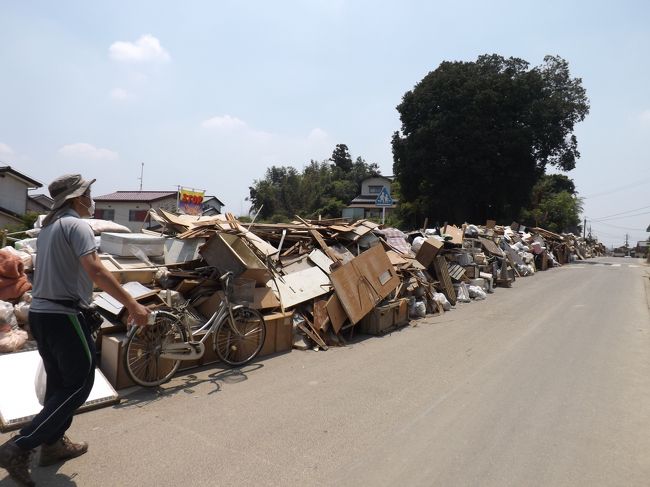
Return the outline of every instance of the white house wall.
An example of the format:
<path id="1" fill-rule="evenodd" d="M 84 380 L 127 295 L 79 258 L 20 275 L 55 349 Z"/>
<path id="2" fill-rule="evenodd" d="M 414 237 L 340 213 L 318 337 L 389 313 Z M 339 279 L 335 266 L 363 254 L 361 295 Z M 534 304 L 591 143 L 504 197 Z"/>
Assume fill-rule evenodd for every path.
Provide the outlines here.
<path id="1" fill-rule="evenodd" d="M 385 187 L 390 194 L 391 186 L 391 182 L 387 179 L 377 177 L 379 178 L 369 178 L 363 181 L 361 189 L 361 195 L 370 195 L 369 186 L 381 186 Z"/>
<path id="2" fill-rule="evenodd" d="M 5 177 L 0 177 L 0 206 L 21 215 L 26 213 L 27 192 L 28 186 L 23 182 L 15 178 L 10 174 L 5 173 Z"/>
<path id="3" fill-rule="evenodd" d="M 133 232 L 139 232 L 143 227 L 143 222 L 135 221 L 129 221 L 129 212 L 132 210 L 146 210 L 160 208 L 171 210 L 175 210 L 177 202 L 175 198 L 168 198 L 156 201 L 152 203 L 144 202 L 126 202 L 122 201 L 108 202 L 96 202 L 96 208 L 104 210 L 107 209 L 113 209 L 115 213 L 113 221 L 117 223 L 125 226 Z M 150 225 L 148 221 L 144 223 L 144 229 Z"/>

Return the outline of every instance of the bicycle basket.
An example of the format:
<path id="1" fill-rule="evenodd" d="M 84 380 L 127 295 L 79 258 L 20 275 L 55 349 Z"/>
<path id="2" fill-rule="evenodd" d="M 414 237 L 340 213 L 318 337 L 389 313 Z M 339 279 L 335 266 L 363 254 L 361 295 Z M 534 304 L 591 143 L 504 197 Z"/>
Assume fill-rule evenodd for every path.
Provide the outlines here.
<path id="1" fill-rule="evenodd" d="M 250 306 L 254 303 L 254 291 L 256 282 L 252 279 L 242 278 L 234 278 L 232 286 L 232 294 L 231 298 L 234 303 Z"/>

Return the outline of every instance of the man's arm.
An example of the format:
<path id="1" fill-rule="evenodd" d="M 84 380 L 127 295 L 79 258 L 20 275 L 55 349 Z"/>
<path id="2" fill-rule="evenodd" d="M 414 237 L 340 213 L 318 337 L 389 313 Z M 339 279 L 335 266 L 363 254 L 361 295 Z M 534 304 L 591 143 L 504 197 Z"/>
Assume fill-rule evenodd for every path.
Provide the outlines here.
<path id="1" fill-rule="evenodd" d="M 96 285 L 117 300 L 127 308 L 130 318 L 134 321 L 136 325 L 142 326 L 147 324 L 147 317 L 150 311 L 146 307 L 137 302 L 133 297 L 124 290 L 115 278 L 104 266 L 98 256 L 97 252 L 92 252 L 81 257 L 80 262 L 85 271 Z"/>

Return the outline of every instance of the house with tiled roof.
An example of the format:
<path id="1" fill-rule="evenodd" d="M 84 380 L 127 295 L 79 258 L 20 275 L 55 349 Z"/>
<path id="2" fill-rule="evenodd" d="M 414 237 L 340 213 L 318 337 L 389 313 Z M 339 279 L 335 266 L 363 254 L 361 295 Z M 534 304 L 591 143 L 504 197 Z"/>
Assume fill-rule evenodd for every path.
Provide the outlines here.
<path id="1" fill-rule="evenodd" d="M 111 220 L 127 227 L 134 232 L 138 232 L 143 228 L 149 228 L 151 223 L 147 216 L 149 210 L 159 208 L 176 212 L 178 191 L 117 191 L 112 193 L 93 197 L 96 207 L 94 217 L 98 219 Z"/>
<path id="2" fill-rule="evenodd" d="M 342 217 L 352 220 L 367 219 L 381 219 L 384 207 L 386 216 L 397 207 L 398 202 L 395 198 L 391 197 L 391 189 L 392 177 L 375 176 L 363 180 L 361 184 L 361 193 L 352 200 L 347 207 L 342 210 Z M 378 197 L 387 194 L 392 203 L 380 206 L 376 204 Z"/>
<path id="3" fill-rule="evenodd" d="M 9 166 L 0 166 L 0 228 L 10 225 L 23 224 L 22 216 L 28 211 L 29 190 L 41 188 L 43 185 L 39 182 Z"/>
<path id="4" fill-rule="evenodd" d="M 148 210 L 160 208 L 173 212 L 177 211 L 178 191 L 117 191 L 112 193 L 99 196 L 93 196 L 96 206 L 94 217 L 98 219 L 111 220 L 127 227 L 132 231 L 138 232 L 143 228 L 149 228 L 158 225 L 147 218 Z M 203 201 L 204 209 L 204 214 L 219 214 L 224 205 L 216 196 L 206 196 Z"/>

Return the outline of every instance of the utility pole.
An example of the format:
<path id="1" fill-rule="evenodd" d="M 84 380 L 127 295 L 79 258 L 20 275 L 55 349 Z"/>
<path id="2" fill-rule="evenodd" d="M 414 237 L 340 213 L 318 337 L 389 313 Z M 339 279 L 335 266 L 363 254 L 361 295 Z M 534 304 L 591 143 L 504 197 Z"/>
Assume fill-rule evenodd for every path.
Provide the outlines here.
<path id="1" fill-rule="evenodd" d="M 143 173 L 144 163 L 141 163 L 141 170 L 140 179 L 139 177 L 140 183 L 139 192 L 142 192 L 143 182 Z"/>
<path id="2" fill-rule="evenodd" d="M 628 242 L 629 236 L 627 233 L 625 236 L 625 247 L 627 248 L 629 247 Z"/>
<path id="3" fill-rule="evenodd" d="M 583 240 L 586 236 L 586 217 L 584 218 L 583 229 Z"/>

